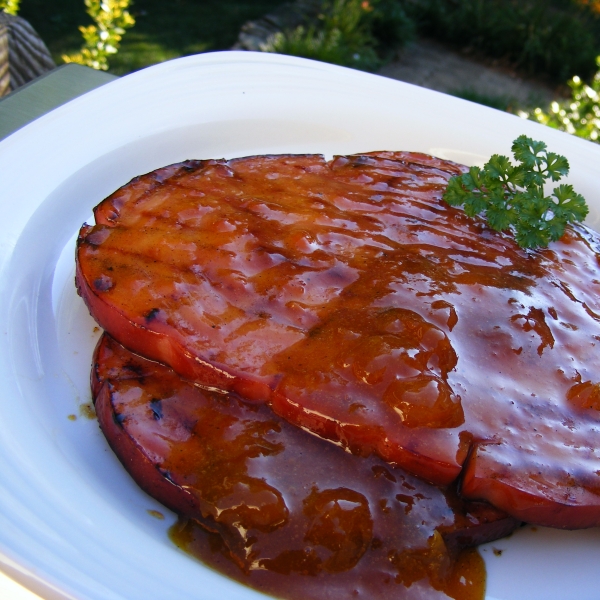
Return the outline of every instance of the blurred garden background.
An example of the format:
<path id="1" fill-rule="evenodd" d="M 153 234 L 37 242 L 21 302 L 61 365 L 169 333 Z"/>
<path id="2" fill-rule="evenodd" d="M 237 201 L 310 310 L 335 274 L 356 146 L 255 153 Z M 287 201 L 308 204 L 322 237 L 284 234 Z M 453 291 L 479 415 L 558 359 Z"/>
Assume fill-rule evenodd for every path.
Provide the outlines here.
<path id="1" fill-rule="evenodd" d="M 210 51 L 229 49 L 235 43 L 241 26 L 247 21 L 262 16 L 282 4 L 282 0 L 132 0 L 124 3 L 135 22 L 123 36 L 117 53 L 109 58 L 109 71 L 118 75 L 123 75 L 147 66 L 178 57 Z M 19 15 L 29 21 L 47 45 L 56 63 L 62 64 L 62 56 L 77 53 L 82 43 L 82 36 L 78 28 L 95 24 L 87 11 L 85 0 L 20 0 Z M 101 8 L 103 3 L 114 10 L 118 2 L 100 2 L 95 3 Z"/>
<path id="2" fill-rule="evenodd" d="M 0 7 L 29 21 L 47 45 L 57 65 L 73 60 L 122 75 L 159 62 L 196 53 L 229 49 L 240 41 L 240 33 L 249 23 L 271 15 L 301 8 L 302 20 L 269 33 L 254 49 L 298 55 L 370 71 L 386 73 L 393 61 L 413 59 L 402 51 L 426 40 L 490 69 L 532 82 L 549 91 L 552 101 L 547 95 L 527 101 L 481 93 L 465 87 L 451 92 L 471 100 L 516 113 L 598 142 L 600 124 L 598 58 L 600 54 L 600 0 L 294 0 L 54 0 L 0 0 Z"/>

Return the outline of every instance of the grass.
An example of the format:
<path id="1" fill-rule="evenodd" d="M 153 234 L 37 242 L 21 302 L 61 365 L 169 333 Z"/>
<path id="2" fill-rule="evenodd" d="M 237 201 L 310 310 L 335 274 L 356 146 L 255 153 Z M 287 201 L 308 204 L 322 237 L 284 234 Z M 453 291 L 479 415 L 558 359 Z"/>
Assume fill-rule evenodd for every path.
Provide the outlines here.
<path id="1" fill-rule="evenodd" d="M 118 54 L 110 59 L 110 72 L 122 75 L 165 60 L 202 52 L 228 49 L 235 43 L 241 26 L 248 20 L 259 18 L 285 2 L 282 0 L 133 0 L 130 11 L 136 20 L 136 25 L 125 34 Z M 83 0 L 22 0 L 19 14 L 30 22 L 44 40 L 57 64 L 62 64 L 61 55 L 78 51 L 82 43 L 78 26 L 90 24 L 90 17 L 86 14 Z"/>

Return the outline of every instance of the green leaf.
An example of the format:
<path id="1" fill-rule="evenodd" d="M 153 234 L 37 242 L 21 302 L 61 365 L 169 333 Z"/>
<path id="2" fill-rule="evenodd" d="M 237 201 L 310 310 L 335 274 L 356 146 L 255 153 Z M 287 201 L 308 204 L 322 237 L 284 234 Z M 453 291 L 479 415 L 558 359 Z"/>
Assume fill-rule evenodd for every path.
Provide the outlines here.
<path id="1" fill-rule="evenodd" d="M 546 228 L 549 234 L 551 241 L 556 241 L 561 238 L 564 233 L 567 224 L 567 220 L 556 216 L 547 222 Z"/>
<path id="2" fill-rule="evenodd" d="M 458 206 L 462 206 L 465 200 L 467 192 L 464 187 L 460 177 L 454 177 L 450 179 L 444 195 L 444 199 L 449 205 L 457 207 Z"/>
<path id="3" fill-rule="evenodd" d="M 479 214 L 485 210 L 486 206 L 486 200 L 483 194 L 471 193 L 466 196 L 464 204 L 464 208 L 465 212 L 468 216 L 473 217 Z"/>
<path id="4" fill-rule="evenodd" d="M 466 214 L 472 217 L 479 215 L 486 218 L 490 227 L 497 231 L 512 231 L 516 242 L 523 248 L 546 247 L 550 242 L 560 239 L 569 223 L 583 221 L 589 212 L 583 197 L 574 191 L 572 186 L 567 184 L 558 185 L 551 196 L 544 196 L 544 185 L 547 180 L 557 181 L 569 173 L 569 164 L 566 158 L 547 150 L 546 143 L 521 135 L 513 142 L 512 149 L 515 159 L 519 164 L 512 164 L 508 157 L 501 155 L 493 155 L 483 168 L 471 167 L 467 173 L 451 178 L 443 198 L 450 205 L 463 207 Z"/>
<path id="5" fill-rule="evenodd" d="M 512 169 L 506 182 L 514 187 L 520 187 L 524 186 L 526 175 L 526 170 L 521 166 L 517 166 Z"/>
<path id="6" fill-rule="evenodd" d="M 512 149 L 515 159 L 523 164 L 528 169 L 532 169 L 535 167 L 540 165 L 539 153 L 544 151 L 547 145 L 543 142 L 533 140 L 525 135 L 521 135 L 513 142 Z"/>
<path id="7" fill-rule="evenodd" d="M 515 239 L 520 247 L 530 249 L 534 249 L 540 247 L 547 247 L 550 239 L 548 232 L 544 229 L 534 227 L 529 224 L 524 225 L 515 230 Z"/>
<path id="8" fill-rule="evenodd" d="M 493 155 L 485 166 L 485 170 L 490 177 L 497 179 L 503 179 L 509 176 L 512 172 L 513 168 L 508 157 L 500 155 Z"/>
<path id="9" fill-rule="evenodd" d="M 482 173 L 479 167 L 474 166 L 469 169 L 468 173 L 466 173 L 460 178 L 463 184 L 467 190 L 472 191 L 476 189 L 481 190 L 483 186 L 481 177 Z"/>
<path id="10" fill-rule="evenodd" d="M 570 222 L 571 221 L 583 221 L 586 217 L 589 211 L 584 198 L 579 194 L 574 191 L 572 185 L 566 184 L 561 184 L 554 189 L 553 195 L 557 199 L 559 207 L 568 212 Z"/>
<path id="11" fill-rule="evenodd" d="M 560 180 L 563 176 L 567 176 L 569 172 L 569 164 L 566 158 L 562 156 L 558 155 L 554 153 L 547 153 L 547 167 L 548 173 L 552 181 L 556 181 Z"/>
<path id="12" fill-rule="evenodd" d="M 497 231 L 503 231 L 508 229 L 513 223 L 513 215 L 502 207 L 496 206 L 492 206 L 488 208 L 486 215 L 488 222 L 491 228 Z"/>

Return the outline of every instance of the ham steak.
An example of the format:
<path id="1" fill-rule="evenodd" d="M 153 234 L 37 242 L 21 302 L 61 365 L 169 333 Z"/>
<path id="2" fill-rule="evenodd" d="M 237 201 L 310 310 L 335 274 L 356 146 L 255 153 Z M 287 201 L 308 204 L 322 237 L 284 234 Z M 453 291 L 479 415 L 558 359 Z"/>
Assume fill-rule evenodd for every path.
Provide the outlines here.
<path id="1" fill-rule="evenodd" d="M 173 510 L 217 533 L 225 543 L 230 558 L 258 585 L 270 578 L 289 589 L 288 576 L 302 579 L 302 599 L 323 598 L 324 589 L 335 598 L 358 596 L 375 600 L 393 597 L 411 599 L 475 599 L 483 596 L 483 564 L 473 571 L 461 549 L 509 534 L 519 522 L 484 503 L 461 501 L 453 490 L 441 490 L 375 457 L 361 458 L 350 454 L 291 425 L 272 413 L 268 407 L 241 402 L 233 395 L 216 394 L 189 384 L 165 366 L 134 355 L 105 334 L 97 345 L 92 373 L 92 386 L 99 423 L 116 454 L 140 486 Z"/>
<path id="2" fill-rule="evenodd" d="M 127 348 L 172 367 L 180 375 L 208 389 L 235 393 L 252 403 L 267 403 L 278 416 L 358 455 L 374 454 L 431 482 L 445 485 L 460 479 L 463 497 L 484 500 L 522 520 L 555 527 L 576 528 L 600 525 L 600 294 L 599 237 L 584 227 L 574 227 L 547 250 L 521 250 L 510 236 L 496 233 L 440 200 L 449 178 L 465 168 L 423 154 L 378 152 L 324 160 L 321 156 L 262 156 L 231 160 L 188 161 L 136 178 L 95 208 L 96 225 L 82 227 L 77 248 L 77 287 L 97 322 Z"/>

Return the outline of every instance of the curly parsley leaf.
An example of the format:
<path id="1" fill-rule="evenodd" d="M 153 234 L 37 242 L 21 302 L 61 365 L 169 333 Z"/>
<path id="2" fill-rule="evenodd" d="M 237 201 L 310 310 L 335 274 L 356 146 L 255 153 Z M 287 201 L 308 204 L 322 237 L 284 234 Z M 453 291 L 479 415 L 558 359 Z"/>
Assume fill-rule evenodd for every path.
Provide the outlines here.
<path id="1" fill-rule="evenodd" d="M 521 247 L 528 248 L 546 247 L 550 242 L 558 240 L 563 234 L 567 224 L 584 220 L 588 213 L 588 208 L 583 197 L 574 191 L 572 185 L 562 184 L 557 186 L 550 195 L 544 195 L 544 185 L 547 180 L 558 181 L 569 173 L 569 164 L 566 158 L 548 151 L 545 143 L 522 135 L 513 142 L 512 151 L 517 164 L 513 164 L 507 156 L 493 155 L 483 168 L 471 167 L 468 172 L 451 178 L 443 198 L 450 206 L 462 206 L 468 216 L 481 215 L 486 218 L 490 227 L 497 231 L 512 231 L 517 242 Z"/>

